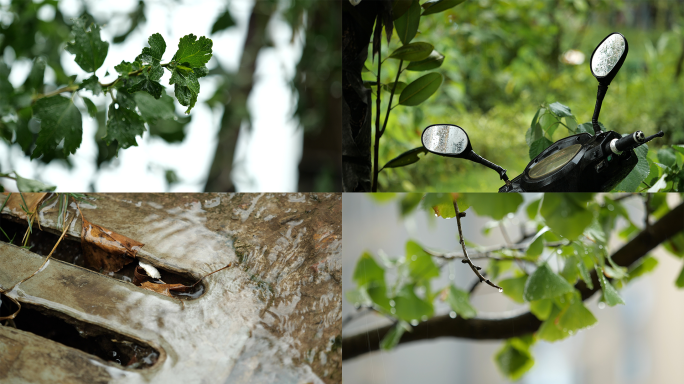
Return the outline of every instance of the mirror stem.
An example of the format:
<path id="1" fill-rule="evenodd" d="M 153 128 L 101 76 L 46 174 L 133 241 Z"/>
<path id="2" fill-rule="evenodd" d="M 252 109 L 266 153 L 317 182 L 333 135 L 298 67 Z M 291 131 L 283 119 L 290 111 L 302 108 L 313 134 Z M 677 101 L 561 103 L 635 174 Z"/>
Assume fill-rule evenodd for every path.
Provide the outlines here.
<path id="1" fill-rule="evenodd" d="M 601 129 L 598 124 L 598 120 L 603 100 L 609 86 L 599 83 L 598 87 L 597 96 L 594 113 L 592 119 L 592 125 L 596 135 L 597 134 L 601 133 Z"/>
<path id="2" fill-rule="evenodd" d="M 500 176 L 501 179 L 505 181 L 507 185 L 510 183 L 507 175 L 506 174 L 506 170 L 499 166 L 489 161 L 478 155 L 474 151 L 470 151 L 464 158 L 481 164 L 496 171 Z"/>

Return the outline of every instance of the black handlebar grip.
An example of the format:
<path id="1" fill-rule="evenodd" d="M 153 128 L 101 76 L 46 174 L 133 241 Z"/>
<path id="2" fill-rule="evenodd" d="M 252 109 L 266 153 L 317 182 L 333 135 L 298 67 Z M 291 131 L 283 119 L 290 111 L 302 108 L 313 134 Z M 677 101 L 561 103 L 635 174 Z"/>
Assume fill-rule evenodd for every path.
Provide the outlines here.
<path id="1" fill-rule="evenodd" d="M 642 131 L 638 130 L 631 135 L 628 135 L 616 140 L 614 140 L 609 144 L 611 152 L 617 153 L 631 149 L 636 147 L 640 145 L 645 142 L 645 137 Z"/>

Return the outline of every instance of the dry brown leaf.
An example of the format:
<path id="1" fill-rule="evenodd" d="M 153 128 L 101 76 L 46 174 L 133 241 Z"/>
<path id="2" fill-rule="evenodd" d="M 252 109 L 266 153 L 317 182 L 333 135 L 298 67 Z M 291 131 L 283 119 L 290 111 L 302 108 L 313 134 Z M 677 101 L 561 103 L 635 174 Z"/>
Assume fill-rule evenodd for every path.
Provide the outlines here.
<path id="1" fill-rule="evenodd" d="M 137 266 L 134 271 L 134 275 L 133 284 L 137 286 L 139 286 L 144 282 L 149 281 L 151 278 L 148 276 L 143 268 L 139 266 Z"/>
<path id="2" fill-rule="evenodd" d="M 126 265 L 133 262 L 138 250 L 142 248 L 144 244 L 90 222 L 81 214 L 83 225 L 81 235 L 81 242 L 84 254 L 85 266 L 105 273 L 118 271 Z"/>
<path id="3" fill-rule="evenodd" d="M 28 212 L 36 212 L 38 206 L 49 193 L 12 193 L 7 201 L 6 208 L 16 216 L 22 219 L 27 219 L 26 213 L 21 207 L 28 208 Z M 0 207 L 7 198 L 7 194 L 0 194 Z M 25 199 L 26 205 L 23 204 Z M 23 194 L 23 200 L 21 199 Z"/>
<path id="4" fill-rule="evenodd" d="M 171 291 L 178 292 L 187 292 L 192 286 L 186 286 L 182 284 L 156 284 L 148 281 L 144 281 L 140 286 L 145 289 L 170 297 L 174 297 L 171 295 Z"/>

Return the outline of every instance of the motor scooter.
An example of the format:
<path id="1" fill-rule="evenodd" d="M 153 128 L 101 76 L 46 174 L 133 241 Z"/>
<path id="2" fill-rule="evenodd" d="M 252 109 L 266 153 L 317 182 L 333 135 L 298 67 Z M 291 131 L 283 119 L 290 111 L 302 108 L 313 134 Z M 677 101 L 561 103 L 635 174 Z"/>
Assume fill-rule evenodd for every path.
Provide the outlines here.
<path id="1" fill-rule="evenodd" d="M 625 136 L 613 131 L 602 131 L 598 122 L 601 106 L 609 85 L 621 67 L 628 53 L 628 44 L 626 39 L 621 33 L 611 33 L 601 41 L 592 54 L 590 61 L 591 72 L 598 81 L 598 92 L 592 120 L 594 135 L 587 133 L 581 133 L 558 140 L 532 159 L 521 174 L 509 181 L 506 170 L 476 154 L 473 150 L 466 131 L 457 125 L 447 124 L 431 125 L 423 131 L 421 141 L 427 151 L 441 156 L 467 159 L 484 165 L 496 171 L 505 183 L 498 192 L 599 192 L 610 191 L 622 181 L 639 162 L 633 149 L 665 134 L 661 131 L 654 135 L 647 137 L 640 130 Z"/>

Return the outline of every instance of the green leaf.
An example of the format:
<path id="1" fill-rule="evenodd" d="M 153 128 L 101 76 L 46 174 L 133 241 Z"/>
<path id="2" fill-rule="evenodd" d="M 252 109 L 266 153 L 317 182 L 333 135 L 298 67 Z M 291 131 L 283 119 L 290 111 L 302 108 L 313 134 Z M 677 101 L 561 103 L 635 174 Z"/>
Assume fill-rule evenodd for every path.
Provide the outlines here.
<path id="1" fill-rule="evenodd" d="M 558 117 L 573 117 L 573 115 L 570 110 L 570 108 L 558 102 L 555 102 L 549 105 L 549 109 L 552 113 Z"/>
<path id="2" fill-rule="evenodd" d="M 148 64 L 159 64 L 166 49 L 166 44 L 164 39 L 159 33 L 155 33 L 148 38 L 149 47 L 144 47 L 141 54 L 136 58 L 136 62 L 137 61 Z"/>
<path id="3" fill-rule="evenodd" d="M 638 162 L 634 168 L 613 190 L 616 191 L 635 192 L 643 180 L 648 176 L 650 169 L 646 156 L 648 151 L 648 146 L 645 144 L 633 149 L 637 156 Z"/>
<path id="4" fill-rule="evenodd" d="M 526 251 L 526 256 L 530 257 L 535 258 L 539 257 L 542 253 L 544 246 L 544 238 L 541 236 L 548 231 L 549 227 L 543 227 L 535 236 L 533 240 L 530 245 Z"/>
<path id="5" fill-rule="evenodd" d="M 543 299 L 541 300 L 537 300 L 530 302 L 530 310 L 538 319 L 543 321 L 547 319 L 551 313 L 553 307 L 553 303 L 551 299 Z"/>
<path id="6" fill-rule="evenodd" d="M 578 261 L 577 265 L 581 279 L 582 279 L 589 289 L 593 289 L 593 281 L 592 281 L 590 273 L 581 257 L 578 257 L 579 261 Z"/>
<path id="7" fill-rule="evenodd" d="M 390 93 L 394 90 L 395 93 L 401 93 L 406 86 L 407 84 L 403 82 L 400 81 L 396 83 L 396 87 L 394 87 L 394 82 L 382 85 L 382 89 L 387 92 Z"/>
<path id="8" fill-rule="evenodd" d="M 420 20 L 420 11 L 421 13 L 419 2 L 414 0 L 406 12 L 394 22 L 394 26 L 401 41 L 404 45 L 409 43 L 415 36 L 417 32 Z"/>
<path id="9" fill-rule="evenodd" d="M 470 207 L 471 205 L 478 215 L 488 216 L 496 220 L 501 220 L 510 213 L 515 213 L 520 205 L 523 201 L 522 195 L 515 193 L 498 194 L 484 193 L 470 193 L 462 195 L 462 200 L 465 200 Z"/>
<path id="10" fill-rule="evenodd" d="M 526 210 L 527 215 L 530 220 L 534 220 L 536 217 L 539 210 L 539 205 L 542 199 L 538 199 L 533 201 L 527 205 Z"/>
<path id="11" fill-rule="evenodd" d="M 537 140 L 532 143 L 529 150 L 529 154 L 530 160 L 534 159 L 536 157 L 544 150 L 553 144 L 550 140 L 545 137 L 541 137 L 541 138 Z"/>
<path id="12" fill-rule="evenodd" d="M 71 53 L 76 55 L 75 60 L 78 65 L 86 72 L 94 72 L 101 67 L 104 62 L 108 52 L 109 43 L 102 41 L 100 37 L 100 27 L 96 24 L 92 24 L 89 29 L 86 25 L 87 18 L 84 17 L 74 20 L 72 31 L 74 35 L 75 41 L 67 43 L 66 50 Z"/>
<path id="13" fill-rule="evenodd" d="M 165 94 L 158 99 L 156 99 L 148 93 L 140 92 L 134 94 L 134 98 L 143 119 L 148 123 L 153 123 L 158 120 L 173 119 L 175 116 L 174 109 L 175 111 L 173 99 L 169 96 Z"/>
<path id="14" fill-rule="evenodd" d="M 598 266 L 596 269 L 598 276 L 599 281 L 603 292 L 603 298 L 608 306 L 614 306 L 618 304 L 625 304 L 623 299 L 619 295 L 617 291 L 610 283 L 605 276 L 602 269 Z"/>
<path id="15" fill-rule="evenodd" d="M 560 317 L 559 317 L 557 326 L 564 332 L 570 332 L 574 333 L 579 330 L 590 326 L 596 323 L 597 321 L 591 311 L 585 307 L 580 298 L 575 298 L 570 305 L 566 309 L 562 311 Z"/>
<path id="16" fill-rule="evenodd" d="M 393 3 L 392 14 L 394 18 L 394 20 L 396 20 L 402 16 L 409 10 L 411 5 L 415 2 L 418 2 L 418 0 L 394 0 Z M 395 24 L 396 26 L 396 21 Z"/>
<path id="17" fill-rule="evenodd" d="M 451 285 L 448 292 L 447 301 L 452 309 L 462 318 L 467 319 L 475 317 L 477 313 L 476 309 L 470 304 L 469 299 L 469 294 L 466 292 L 457 288 L 453 285 Z"/>
<path id="18" fill-rule="evenodd" d="M 422 207 L 426 210 L 434 212 L 436 216 L 440 216 L 444 218 L 450 218 L 455 217 L 455 209 L 453 203 L 454 197 L 449 193 L 427 193 L 423 200 Z M 466 208 L 463 208 L 461 203 L 459 200 L 459 209 L 464 212 Z"/>
<path id="19" fill-rule="evenodd" d="M 40 57 L 35 58 L 30 72 L 24 83 L 24 87 L 28 90 L 30 90 L 36 93 L 42 93 L 44 82 L 44 77 L 46 64 L 45 60 L 42 56 L 38 56 Z"/>
<path id="20" fill-rule="evenodd" d="M 523 297 L 525 301 L 532 301 L 556 297 L 574 291 L 574 287 L 571 285 L 563 278 L 551 270 L 547 263 L 544 263 L 530 276 L 525 285 Z"/>
<path id="21" fill-rule="evenodd" d="M 108 111 L 108 119 L 106 125 L 106 133 L 103 138 L 109 146 L 115 139 L 118 143 L 120 148 L 128 148 L 132 146 L 137 146 L 136 136 L 141 136 L 145 130 L 143 119 L 132 109 L 127 108 L 118 98 L 117 101 L 110 104 Z M 121 97 L 122 92 L 119 92 L 116 96 Z"/>
<path id="22" fill-rule="evenodd" d="M 417 282 L 426 279 L 434 278 L 439 276 L 439 269 L 435 264 L 430 255 L 423 250 L 422 246 L 413 241 L 408 241 L 406 244 L 406 258 L 411 278 Z"/>
<path id="23" fill-rule="evenodd" d="M 684 258 L 684 232 L 680 232 L 675 235 L 671 237 L 663 243 L 664 248 L 675 256 L 679 258 Z M 652 199 L 656 199 L 657 194 L 653 195 Z M 664 207 L 667 208 L 667 204 L 665 202 Z"/>
<path id="24" fill-rule="evenodd" d="M 519 347 L 509 340 L 504 345 L 497 353 L 495 356 L 495 361 L 500 371 L 510 380 L 517 380 L 522 377 L 525 373 L 531 369 L 534 364 L 534 360 L 531 355 L 528 349 L 524 349 Z"/>
<path id="25" fill-rule="evenodd" d="M 88 98 L 86 97 L 82 97 L 83 100 L 87 108 L 89 114 L 92 118 L 96 119 L 97 117 L 97 108 L 93 102 Z"/>
<path id="26" fill-rule="evenodd" d="M 370 253 L 365 252 L 357 262 L 353 275 L 353 279 L 359 287 L 364 287 L 372 284 L 385 286 L 384 270 L 374 259 Z"/>
<path id="27" fill-rule="evenodd" d="M 380 347 L 384 350 L 388 351 L 394 348 L 399 342 L 402 336 L 410 327 L 408 323 L 401 320 L 395 324 L 383 338 L 380 343 Z"/>
<path id="28" fill-rule="evenodd" d="M 178 46 L 178 49 L 172 60 L 181 64 L 186 64 L 192 68 L 204 66 L 212 56 L 212 40 L 203 36 L 198 39 L 194 34 L 189 34 L 180 39 Z"/>
<path id="29" fill-rule="evenodd" d="M 406 216 L 414 211 L 414 209 L 418 206 L 422 199 L 423 195 L 422 193 L 406 193 L 400 201 L 401 213 L 402 217 Z"/>
<path id="30" fill-rule="evenodd" d="M 425 10 L 422 15 L 428 15 L 438 13 L 454 7 L 464 2 L 466 0 L 428 0 L 421 5 Z"/>
<path id="31" fill-rule="evenodd" d="M 406 68 L 406 70 L 413 71 L 424 71 L 431 70 L 437 68 L 441 66 L 445 58 L 442 54 L 435 50 L 433 50 L 427 58 L 423 60 L 411 62 Z"/>
<path id="32" fill-rule="evenodd" d="M 648 256 L 638 260 L 636 263 L 631 265 L 628 273 L 627 282 L 629 282 L 636 278 L 645 274 L 655 269 L 658 264 L 658 260 L 652 256 Z"/>
<path id="33" fill-rule="evenodd" d="M 48 185 L 36 180 L 28 179 L 22 177 L 14 171 L 15 175 L 17 188 L 20 192 L 50 192 L 55 190 L 57 186 L 52 186 Z"/>
<path id="34" fill-rule="evenodd" d="M 157 63 L 156 63 L 143 69 L 140 75 L 130 78 L 126 83 L 128 86 L 127 91 L 130 93 L 134 93 L 138 91 L 143 91 L 148 93 L 157 99 L 161 97 L 164 87 L 157 81 L 163 76 L 163 68 Z"/>
<path id="35" fill-rule="evenodd" d="M 397 197 L 397 193 L 391 192 L 379 192 L 375 193 L 371 193 L 366 195 L 372 200 L 377 203 L 381 203 L 381 204 L 389 202 L 393 200 Z"/>
<path id="36" fill-rule="evenodd" d="M 542 107 L 536 112 L 532 120 L 530 127 L 526 132 L 526 142 L 529 147 L 531 147 L 533 143 L 543 137 L 543 132 L 539 123 L 539 116 L 545 113 L 546 109 Z"/>
<path id="37" fill-rule="evenodd" d="M 412 164 L 420 160 L 419 154 L 421 153 L 425 154 L 429 153 L 425 147 L 421 146 L 410 150 L 403 153 L 391 160 L 382 167 L 381 170 L 387 168 L 394 168 L 401 167 Z"/>
<path id="38" fill-rule="evenodd" d="M 228 8 L 225 9 L 219 16 L 214 23 L 211 30 L 210 34 L 213 35 L 219 32 L 234 26 L 236 25 L 235 21 L 230 12 Z"/>
<path id="39" fill-rule="evenodd" d="M 555 233 L 564 237 L 570 240 L 574 240 L 583 233 L 586 227 L 592 223 L 593 219 L 593 214 L 586 207 L 586 202 L 592 198 L 592 194 L 580 193 L 575 193 L 571 194 L 563 193 L 547 193 L 544 196 L 540 212 L 546 223 Z"/>
<path id="40" fill-rule="evenodd" d="M 197 96 L 200 90 L 200 85 L 194 71 L 184 69 L 178 66 L 173 69 L 171 78 L 169 84 L 175 84 L 175 89 L 174 89 L 176 97 L 181 105 L 188 106 L 188 109 L 184 112 L 188 114 L 195 104 L 197 99 Z"/>
<path id="41" fill-rule="evenodd" d="M 92 94 L 96 96 L 102 93 L 102 88 L 96 75 L 92 75 L 91 77 L 83 81 L 80 87 L 82 89 L 91 90 Z"/>
<path id="42" fill-rule="evenodd" d="M 400 60 L 409 61 L 420 61 L 426 59 L 430 54 L 433 51 L 434 47 L 432 44 L 424 42 L 417 42 L 408 44 L 398 48 L 390 54 L 389 58 Z"/>
<path id="43" fill-rule="evenodd" d="M 502 280 L 497 284 L 503 289 L 503 293 L 508 296 L 514 301 L 520 303 L 524 303 L 523 295 L 524 291 L 525 284 L 529 276 L 525 275 L 524 276 Z"/>
<path id="44" fill-rule="evenodd" d="M 76 149 L 80 146 L 82 138 L 82 120 L 80 111 L 76 107 L 71 99 L 57 95 L 55 96 L 42 98 L 37 100 L 33 109 L 35 115 L 40 122 L 41 129 L 36 140 L 36 147 L 31 155 L 31 159 L 37 158 L 52 151 L 63 141 L 63 152 L 65 156 L 75 153 Z"/>
<path id="45" fill-rule="evenodd" d="M 675 282 L 675 285 L 679 288 L 684 288 L 684 268 L 683 266 L 682 270 L 679 275 Z"/>
<path id="46" fill-rule="evenodd" d="M 673 168 L 676 164 L 676 158 L 675 151 L 669 148 L 661 148 L 661 149 L 657 151 L 657 158 L 660 163 L 665 165 L 668 167 Z"/>
<path id="47" fill-rule="evenodd" d="M 396 316 L 400 319 L 410 322 L 414 325 L 425 317 L 433 316 L 434 310 L 432 303 L 419 298 L 414 292 L 415 284 L 411 284 L 403 287 L 394 299 L 395 303 Z"/>
<path id="48" fill-rule="evenodd" d="M 410 83 L 406 87 L 401 93 L 399 101 L 399 104 L 409 106 L 415 106 L 420 104 L 434 94 L 441 85 L 444 77 L 439 73 L 434 72 L 423 76 Z"/>

